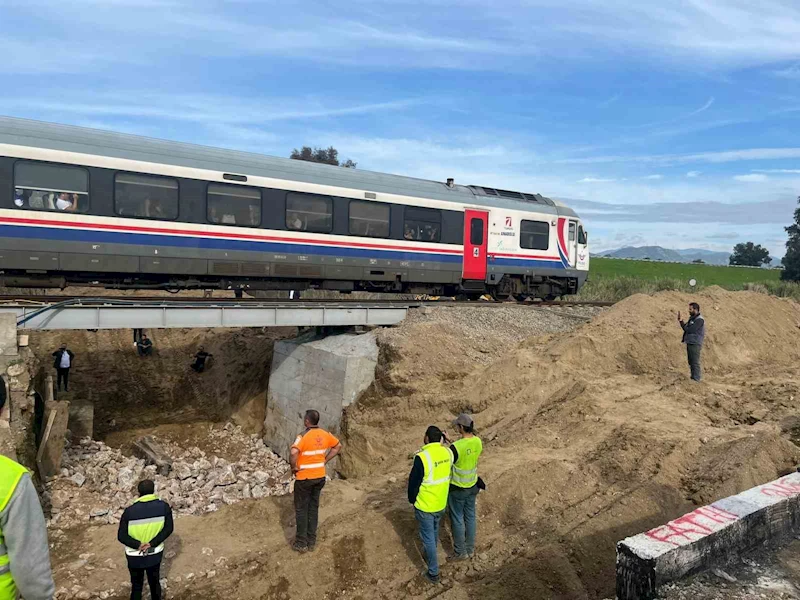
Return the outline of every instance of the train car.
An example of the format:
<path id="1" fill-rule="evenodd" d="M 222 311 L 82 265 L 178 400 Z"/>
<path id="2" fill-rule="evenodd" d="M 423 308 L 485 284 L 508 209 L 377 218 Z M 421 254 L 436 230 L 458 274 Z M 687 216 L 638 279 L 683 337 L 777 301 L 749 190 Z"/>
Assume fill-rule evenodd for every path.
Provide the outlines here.
<path id="1" fill-rule="evenodd" d="M 20 119 L 0 118 L 0 285 L 62 288 L 68 285 L 97 285 L 111 288 L 277 290 L 321 289 L 447 295 L 550 298 L 577 292 L 586 279 L 589 265 L 587 234 L 574 210 L 540 195 L 425 180 Z"/>

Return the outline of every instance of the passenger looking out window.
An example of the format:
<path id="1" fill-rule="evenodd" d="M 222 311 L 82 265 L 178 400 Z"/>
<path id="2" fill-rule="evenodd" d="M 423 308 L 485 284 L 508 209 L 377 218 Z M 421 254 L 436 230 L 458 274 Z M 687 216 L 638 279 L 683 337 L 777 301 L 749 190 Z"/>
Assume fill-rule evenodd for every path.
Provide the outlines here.
<path id="1" fill-rule="evenodd" d="M 17 161 L 14 166 L 14 206 L 23 209 L 75 212 L 88 212 L 88 195 L 89 175 L 86 169 L 79 167 L 31 161 Z"/>
<path id="2" fill-rule="evenodd" d="M 333 215 L 332 198 L 327 196 L 296 193 L 292 192 L 287 194 L 286 205 L 286 225 L 288 229 L 298 231 L 305 231 L 323 233 L 331 233 L 333 223 Z"/>
<path id="3" fill-rule="evenodd" d="M 428 242 L 437 242 L 441 241 L 441 211 L 435 209 L 431 209 L 418 207 L 406 207 L 404 215 L 404 238 L 410 240 Z"/>
<path id="4" fill-rule="evenodd" d="M 165 177 L 122 173 L 118 173 L 115 177 L 114 201 L 116 214 L 121 216 L 169 220 L 176 219 L 178 215 L 178 197 L 179 193 L 177 180 Z"/>

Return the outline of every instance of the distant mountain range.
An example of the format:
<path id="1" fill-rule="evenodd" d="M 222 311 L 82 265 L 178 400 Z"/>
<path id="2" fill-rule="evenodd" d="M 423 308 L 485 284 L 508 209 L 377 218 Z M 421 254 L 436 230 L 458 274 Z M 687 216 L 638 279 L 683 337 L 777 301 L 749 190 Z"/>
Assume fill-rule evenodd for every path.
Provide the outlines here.
<path id="1" fill-rule="evenodd" d="M 685 249 L 670 249 L 657 246 L 645 246 L 641 247 L 627 247 L 601 252 L 597 255 L 615 258 L 637 259 L 642 260 L 647 259 L 657 261 L 691 263 L 698 259 L 708 264 L 725 265 L 729 263 L 730 252 L 721 252 L 695 248 Z M 773 265 L 775 260 L 773 257 Z"/>

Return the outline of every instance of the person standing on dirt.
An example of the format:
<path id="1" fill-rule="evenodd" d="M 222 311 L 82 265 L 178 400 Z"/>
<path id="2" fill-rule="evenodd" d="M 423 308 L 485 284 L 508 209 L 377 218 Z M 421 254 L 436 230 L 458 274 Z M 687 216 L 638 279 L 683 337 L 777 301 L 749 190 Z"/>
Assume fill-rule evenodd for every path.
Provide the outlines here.
<path id="1" fill-rule="evenodd" d="M 4 456 L 0 456 L 0 540 L 4 542 L 0 546 L 0 600 L 13 600 L 22 597 L 28 600 L 51 600 L 56 592 L 52 575 L 46 526 L 40 502 L 29 473 L 23 466 Z"/>
<path id="2" fill-rule="evenodd" d="M 701 379 L 701 366 L 700 362 L 702 345 L 704 340 L 705 330 L 704 319 L 700 313 L 700 307 L 698 303 L 694 302 L 689 304 L 689 313 L 690 317 L 688 322 L 684 322 L 679 311 L 678 314 L 678 320 L 683 330 L 682 343 L 686 344 L 687 350 L 688 362 L 690 367 L 691 379 L 699 382 Z"/>
<path id="3" fill-rule="evenodd" d="M 447 507 L 452 467 L 454 460 L 453 451 L 442 444 L 444 437 L 442 431 L 437 427 L 432 425 L 427 428 L 424 436 L 422 449 L 415 456 L 408 483 L 408 500 L 414 507 L 416 519 L 419 525 L 419 534 L 423 544 L 427 569 L 423 576 L 431 583 L 439 583 L 439 568 L 437 551 L 438 543 L 439 525 Z"/>
<path id="4" fill-rule="evenodd" d="M 482 451 L 482 440 L 474 434 L 474 422 L 470 415 L 462 412 L 453 423 L 462 438 L 449 445 L 453 455 L 452 475 L 448 497 L 448 508 L 453 538 L 455 560 L 464 560 L 474 555 L 477 520 L 476 515 L 476 499 L 481 486 L 478 475 L 478 461 Z"/>
<path id="5" fill-rule="evenodd" d="M 320 416 L 317 410 L 307 410 L 304 417 L 305 432 L 298 435 L 290 450 L 290 460 L 292 472 L 295 476 L 294 491 L 294 499 L 296 523 L 296 534 L 293 549 L 298 552 L 314 551 L 316 545 L 319 503 L 320 493 L 326 482 L 326 470 L 325 465 L 341 452 L 342 447 L 340 441 L 330 433 L 318 427 Z"/>
<path id="6" fill-rule="evenodd" d="M 203 372 L 205 369 L 207 359 L 213 356 L 211 353 L 206 352 L 201 345 L 198 352 L 194 355 L 195 362 L 190 365 L 192 369 L 199 373 Z"/>
<path id="7" fill-rule="evenodd" d="M 68 349 L 66 344 L 62 344 L 60 348 L 51 355 L 54 357 L 54 367 L 57 372 L 57 387 L 60 392 L 61 388 L 62 382 L 63 381 L 65 391 L 69 391 L 69 372 L 74 360 L 74 354 Z"/>
<path id="8" fill-rule="evenodd" d="M 118 540 L 124 545 L 131 579 L 131 600 L 142 600 L 145 574 L 150 588 L 152 600 L 161 600 L 160 568 L 164 552 L 164 543 L 174 530 L 172 512 L 170 506 L 155 495 L 155 483 L 151 480 L 142 480 L 138 485 L 139 498 L 123 512 L 118 531 Z"/>

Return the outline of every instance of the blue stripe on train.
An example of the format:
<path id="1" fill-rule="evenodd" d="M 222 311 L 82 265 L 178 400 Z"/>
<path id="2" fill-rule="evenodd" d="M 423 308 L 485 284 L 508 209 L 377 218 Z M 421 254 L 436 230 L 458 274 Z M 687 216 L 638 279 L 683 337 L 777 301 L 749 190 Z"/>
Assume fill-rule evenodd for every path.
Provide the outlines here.
<path id="1" fill-rule="evenodd" d="M 489 260 L 489 266 L 505 266 L 527 268 L 538 268 L 561 269 L 565 268 L 563 264 L 559 261 L 553 261 L 530 259 L 517 259 L 495 258 Z"/>
<path id="2" fill-rule="evenodd" d="M 156 246 L 166 246 L 220 250 L 231 250 L 265 252 L 285 254 L 306 254 L 363 258 L 376 258 L 376 253 L 380 253 L 379 258 L 418 261 L 425 260 L 433 262 L 460 263 L 463 258 L 459 255 L 452 255 L 398 251 L 370 248 L 351 248 L 338 246 L 334 247 L 308 244 L 294 244 L 213 238 L 144 234 L 125 232 L 101 231 L 86 229 L 63 229 L 29 226 L 0 225 L 0 237 L 84 242 L 91 243 L 117 243 Z M 564 269 L 564 265 L 560 262 L 546 260 L 493 258 L 489 260 L 489 265 L 534 268 Z"/>
<path id="3" fill-rule="evenodd" d="M 459 255 L 452 255 L 398 251 L 369 248 L 355 248 L 283 243 L 225 239 L 221 238 L 188 237 L 91 230 L 87 229 L 61 229 L 42 227 L 25 227 L 9 225 L 0 225 L 0 237 L 84 242 L 93 243 L 117 243 L 156 246 L 167 246 L 204 249 L 249 251 L 285 254 L 305 254 L 339 256 L 361 258 L 376 258 L 376 253 L 380 253 L 379 258 L 388 259 L 456 263 L 460 263 L 463 258 Z"/>

